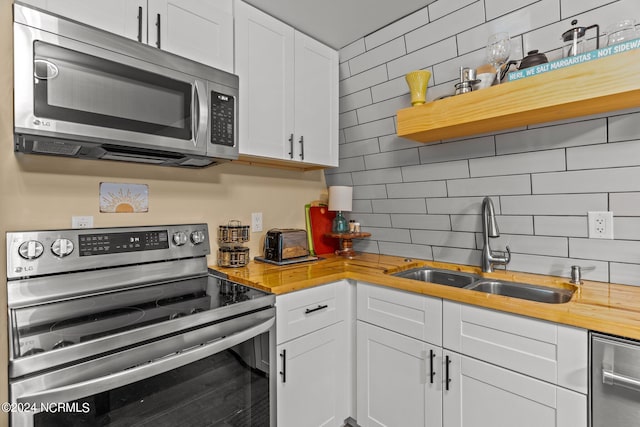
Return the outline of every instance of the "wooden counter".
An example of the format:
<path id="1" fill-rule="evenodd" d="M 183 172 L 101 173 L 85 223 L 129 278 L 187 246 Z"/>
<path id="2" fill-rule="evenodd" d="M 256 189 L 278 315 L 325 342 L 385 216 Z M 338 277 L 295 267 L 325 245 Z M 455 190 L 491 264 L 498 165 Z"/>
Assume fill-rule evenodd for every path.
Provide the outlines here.
<path id="1" fill-rule="evenodd" d="M 349 279 L 376 284 L 518 314 L 640 340 L 640 287 L 589 281 L 578 287 L 570 302 L 563 304 L 548 304 L 457 288 L 396 277 L 387 274 L 415 267 L 426 266 L 469 272 L 497 279 L 564 288 L 570 288 L 574 286 L 565 278 L 507 271 L 497 271 L 493 273 L 482 273 L 479 267 L 467 266 L 408 259 L 386 255 L 362 254 L 350 259 L 329 255 L 318 261 L 283 267 L 251 261 L 248 266 L 241 268 L 222 268 L 215 266 L 209 267 L 227 274 L 231 280 L 278 294 L 286 293 L 343 279 Z"/>

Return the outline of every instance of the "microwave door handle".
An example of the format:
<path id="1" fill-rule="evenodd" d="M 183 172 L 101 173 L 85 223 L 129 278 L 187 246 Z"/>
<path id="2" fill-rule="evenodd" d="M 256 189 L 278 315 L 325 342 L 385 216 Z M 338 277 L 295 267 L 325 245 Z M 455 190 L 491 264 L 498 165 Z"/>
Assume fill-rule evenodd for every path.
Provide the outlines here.
<path id="1" fill-rule="evenodd" d="M 136 367 L 101 377 L 73 384 L 18 397 L 17 401 L 33 404 L 52 402 L 68 402 L 131 384 L 180 367 L 220 352 L 268 331 L 276 323 L 273 317 L 266 321 L 221 339 L 213 341 L 205 345 L 201 345 Z"/>
<path id="2" fill-rule="evenodd" d="M 193 101 L 192 120 L 194 136 L 194 144 L 197 148 L 206 138 L 207 128 L 207 111 L 206 96 L 201 96 L 201 93 L 205 93 L 205 84 L 200 81 L 195 81 L 193 88 Z M 204 147 L 206 149 L 206 142 Z"/>

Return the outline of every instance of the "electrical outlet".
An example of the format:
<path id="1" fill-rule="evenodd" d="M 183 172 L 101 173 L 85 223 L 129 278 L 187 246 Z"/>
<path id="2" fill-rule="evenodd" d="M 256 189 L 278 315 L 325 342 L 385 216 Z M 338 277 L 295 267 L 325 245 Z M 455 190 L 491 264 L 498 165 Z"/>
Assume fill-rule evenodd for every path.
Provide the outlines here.
<path id="1" fill-rule="evenodd" d="M 81 228 L 92 228 L 93 226 L 93 216 L 72 216 L 72 228 L 76 229 Z"/>
<path id="2" fill-rule="evenodd" d="M 589 238 L 600 239 L 613 239 L 613 212 L 588 212 Z"/>
<path id="3" fill-rule="evenodd" d="M 263 227 L 262 212 L 259 212 L 251 214 L 252 232 L 259 232 L 263 230 Z"/>

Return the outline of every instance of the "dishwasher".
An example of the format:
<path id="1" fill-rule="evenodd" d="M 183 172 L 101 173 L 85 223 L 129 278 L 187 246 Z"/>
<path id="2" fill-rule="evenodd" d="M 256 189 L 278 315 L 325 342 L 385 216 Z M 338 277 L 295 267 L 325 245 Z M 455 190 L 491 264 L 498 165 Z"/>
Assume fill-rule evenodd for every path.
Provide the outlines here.
<path id="1" fill-rule="evenodd" d="M 640 341 L 636 341 L 597 333 L 591 333 L 591 342 L 590 421 L 590 427 L 636 427 L 640 425 Z"/>

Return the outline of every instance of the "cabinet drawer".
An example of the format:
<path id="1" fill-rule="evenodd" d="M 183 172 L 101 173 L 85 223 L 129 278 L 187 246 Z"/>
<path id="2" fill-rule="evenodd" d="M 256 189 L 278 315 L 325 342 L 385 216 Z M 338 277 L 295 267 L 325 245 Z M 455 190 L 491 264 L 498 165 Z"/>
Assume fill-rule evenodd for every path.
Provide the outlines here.
<path id="1" fill-rule="evenodd" d="M 437 345 L 442 345 L 442 300 L 410 292 L 362 283 L 357 284 L 357 318 L 361 320 L 399 333 L 408 336 Z"/>
<path id="2" fill-rule="evenodd" d="M 588 336 L 586 330 L 478 307 L 446 301 L 443 304 L 443 347 L 488 362 L 583 393 L 587 394 L 588 356 Z"/>
<path id="3" fill-rule="evenodd" d="M 346 319 L 347 311 L 349 284 L 345 280 L 315 287 L 282 295 L 276 297 L 276 305 L 277 343 L 279 344 L 320 329 Z"/>

